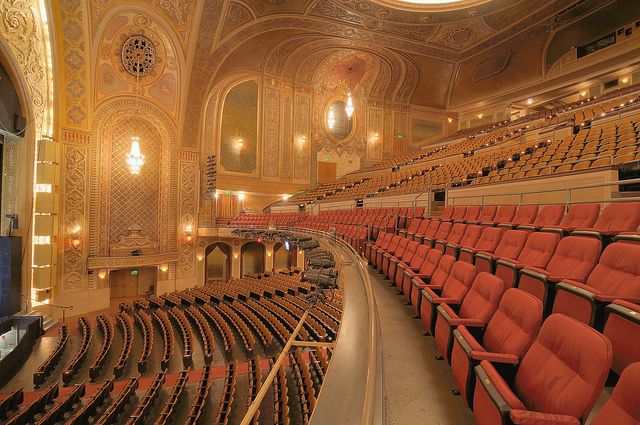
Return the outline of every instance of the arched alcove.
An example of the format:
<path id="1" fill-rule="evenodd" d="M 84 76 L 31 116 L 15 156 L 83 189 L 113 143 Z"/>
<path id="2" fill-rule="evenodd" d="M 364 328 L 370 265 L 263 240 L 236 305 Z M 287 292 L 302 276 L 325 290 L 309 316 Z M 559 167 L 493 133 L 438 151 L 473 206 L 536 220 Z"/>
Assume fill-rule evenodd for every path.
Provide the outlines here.
<path id="1" fill-rule="evenodd" d="M 206 247 L 205 254 L 205 281 L 228 280 L 231 276 L 231 247 L 229 244 L 222 242 L 217 242 Z"/>
<path id="2" fill-rule="evenodd" d="M 274 246 L 274 263 L 273 265 L 274 271 L 289 269 L 297 266 L 297 253 L 295 248 L 291 250 L 287 250 L 285 246 L 281 243 L 276 243 Z"/>
<path id="3" fill-rule="evenodd" d="M 224 101 L 222 113 L 220 132 L 220 164 L 224 170 L 237 173 L 252 174 L 256 172 L 258 161 L 258 85 L 256 81 L 250 80 L 238 84 L 229 90 Z"/>
<path id="4" fill-rule="evenodd" d="M 253 273 L 264 273 L 265 269 L 265 247 L 262 243 L 254 242 L 246 242 L 241 248 L 241 276 Z"/>

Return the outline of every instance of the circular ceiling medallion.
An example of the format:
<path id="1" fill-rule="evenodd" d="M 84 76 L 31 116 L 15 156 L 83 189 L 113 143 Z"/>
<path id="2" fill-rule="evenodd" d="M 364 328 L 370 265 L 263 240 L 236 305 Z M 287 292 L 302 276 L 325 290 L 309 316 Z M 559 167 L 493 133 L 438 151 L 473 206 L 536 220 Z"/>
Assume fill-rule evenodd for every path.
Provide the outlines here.
<path id="1" fill-rule="evenodd" d="M 379 3 L 399 9 L 417 11 L 443 12 L 462 9 L 479 5 L 490 1 L 492 0 L 373 0 Z"/>
<path id="2" fill-rule="evenodd" d="M 149 74 L 153 71 L 156 61 L 156 49 L 154 44 L 150 39 L 143 35 L 137 35 L 130 36 L 123 44 L 121 54 L 123 66 L 128 73 L 134 76 L 144 76 Z"/>

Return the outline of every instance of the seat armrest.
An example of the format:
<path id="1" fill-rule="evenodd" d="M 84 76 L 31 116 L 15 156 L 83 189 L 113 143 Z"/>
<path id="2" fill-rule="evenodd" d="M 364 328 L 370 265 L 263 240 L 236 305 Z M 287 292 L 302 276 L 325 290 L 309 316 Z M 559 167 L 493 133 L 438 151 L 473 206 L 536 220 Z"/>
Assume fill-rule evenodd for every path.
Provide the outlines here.
<path id="1" fill-rule="evenodd" d="M 640 304 L 640 297 L 622 297 L 614 295 L 612 295 L 596 294 L 595 297 L 597 301 L 608 303 L 612 303 L 614 301 L 626 301 L 630 303 Z"/>
<path id="2" fill-rule="evenodd" d="M 461 300 L 459 298 L 445 297 L 433 297 L 431 301 L 435 304 L 439 304 L 443 303 L 449 305 L 450 307 L 453 306 L 457 306 L 461 304 Z M 464 323 L 459 323 L 462 324 L 466 324 Z"/>
<path id="3" fill-rule="evenodd" d="M 523 268 L 524 266 L 525 265 L 515 260 L 499 259 L 496 261 L 497 265 L 501 265 L 512 269 L 514 270 L 518 270 Z"/>
<path id="4" fill-rule="evenodd" d="M 518 356 L 511 354 L 497 353 L 482 351 L 478 351 L 474 350 L 469 353 L 471 358 L 478 361 L 486 360 L 493 363 L 497 363 L 518 364 L 520 360 Z"/>
<path id="5" fill-rule="evenodd" d="M 476 255 L 474 256 L 489 260 L 491 260 L 495 259 L 494 255 L 491 253 L 483 251 L 481 251 L 474 254 Z"/>
<path id="6" fill-rule="evenodd" d="M 510 418 L 514 425 L 580 425 L 580 421 L 575 417 L 566 415 L 550 414 L 532 411 L 520 410 L 510 410 Z"/>

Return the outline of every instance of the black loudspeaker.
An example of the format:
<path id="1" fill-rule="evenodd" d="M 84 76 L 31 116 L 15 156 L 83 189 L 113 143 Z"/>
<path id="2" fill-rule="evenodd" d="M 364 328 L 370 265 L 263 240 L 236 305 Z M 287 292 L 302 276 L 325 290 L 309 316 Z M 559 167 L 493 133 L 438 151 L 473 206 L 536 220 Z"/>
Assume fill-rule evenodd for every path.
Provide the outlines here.
<path id="1" fill-rule="evenodd" d="M 0 237 L 0 317 L 9 316 L 19 312 L 21 308 L 21 253 L 22 245 L 20 237 Z"/>
<path id="2" fill-rule="evenodd" d="M 26 126 L 26 118 L 18 114 L 14 114 L 14 129 L 15 133 L 19 133 L 23 132 Z"/>

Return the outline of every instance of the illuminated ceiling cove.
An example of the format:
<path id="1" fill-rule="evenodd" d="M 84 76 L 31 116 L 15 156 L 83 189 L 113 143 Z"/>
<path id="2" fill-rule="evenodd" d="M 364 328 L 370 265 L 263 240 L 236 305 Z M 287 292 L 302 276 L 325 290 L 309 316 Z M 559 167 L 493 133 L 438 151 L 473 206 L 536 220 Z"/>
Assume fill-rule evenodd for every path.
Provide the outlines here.
<path id="1" fill-rule="evenodd" d="M 489 2 L 490 0 L 374 0 L 377 2 L 393 7 L 407 10 L 424 11 L 448 11 L 466 8 Z"/>

